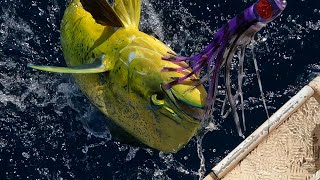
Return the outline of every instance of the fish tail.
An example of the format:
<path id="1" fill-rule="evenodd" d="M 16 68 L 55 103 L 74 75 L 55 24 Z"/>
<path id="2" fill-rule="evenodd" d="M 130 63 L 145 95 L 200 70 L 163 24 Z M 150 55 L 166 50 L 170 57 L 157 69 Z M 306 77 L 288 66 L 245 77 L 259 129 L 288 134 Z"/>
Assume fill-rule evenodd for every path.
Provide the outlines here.
<path id="1" fill-rule="evenodd" d="M 134 27 L 138 28 L 140 19 L 141 9 L 141 0 L 115 0 L 113 8 L 119 18 L 122 22 L 125 28 L 126 27 Z"/>

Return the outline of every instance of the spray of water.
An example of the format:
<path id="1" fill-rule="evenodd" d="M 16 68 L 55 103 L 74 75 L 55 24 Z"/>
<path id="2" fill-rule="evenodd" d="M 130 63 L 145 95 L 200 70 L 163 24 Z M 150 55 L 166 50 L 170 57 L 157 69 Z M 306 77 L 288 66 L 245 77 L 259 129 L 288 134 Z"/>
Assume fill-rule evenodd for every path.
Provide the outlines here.
<path id="1" fill-rule="evenodd" d="M 28 63 L 59 65 L 64 65 L 59 39 L 59 32 L 60 22 L 66 3 L 55 0 L 43 1 L 34 0 L 29 2 L 7 0 L 0 2 L 0 110 L 0 164 L 6 161 L 4 173 L 6 177 L 13 179 L 44 179 L 76 179 L 80 177 L 76 169 L 83 168 L 92 173 L 92 178 L 100 179 L 104 176 L 97 169 L 108 167 L 124 167 L 126 163 L 134 162 L 139 164 L 131 170 L 134 178 L 147 179 L 170 179 L 172 174 L 177 174 L 182 176 L 203 178 L 209 163 L 205 161 L 207 153 L 215 159 L 211 163 L 215 163 L 222 157 L 215 157 L 217 153 L 207 150 L 203 139 L 206 135 L 219 130 L 219 122 L 223 121 L 221 116 L 216 115 L 205 129 L 186 148 L 184 153 L 172 154 L 159 153 L 153 150 L 133 147 L 110 141 L 111 135 L 101 120 L 100 116 L 78 89 L 71 76 L 32 71 L 26 68 Z M 214 14 L 221 8 L 220 4 L 193 2 L 186 4 L 184 0 L 168 1 L 144 0 L 141 28 L 163 40 L 178 52 L 182 54 L 190 55 L 200 51 L 210 40 L 215 30 L 220 25 L 234 15 L 227 12 L 220 14 Z M 296 48 L 286 48 L 292 41 L 302 48 L 308 43 L 305 39 L 309 34 L 320 30 L 320 21 L 316 19 L 304 20 L 301 16 L 293 15 L 288 15 L 280 18 L 280 26 L 276 23 L 272 23 L 262 32 L 257 35 L 255 46 L 255 55 L 241 51 L 239 65 L 236 61 L 230 66 L 239 70 L 240 74 L 245 75 L 238 78 L 238 85 L 244 84 L 242 89 L 238 88 L 234 97 L 239 104 L 245 104 L 239 108 L 242 112 L 263 109 L 259 96 L 252 96 L 248 90 L 255 86 L 257 72 L 253 69 L 258 65 L 264 70 L 261 59 L 276 67 L 280 65 L 294 63 L 293 54 L 297 54 Z M 293 94 L 307 81 L 319 74 L 320 70 L 319 57 L 305 67 L 305 73 L 297 77 L 296 83 L 280 90 L 269 90 L 265 92 L 265 102 L 270 110 L 275 110 L 275 101 Z M 223 101 L 217 101 L 217 111 L 223 107 L 219 114 L 226 116 L 233 110 Z M 192 12 L 192 8 L 203 9 L 203 13 L 213 14 L 211 18 L 201 19 Z M 226 93 L 224 85 L 218 85 L 218 91 L 223 97 Z M 193 157 L 198 155 L 200 165 L 194 168 Z M 118 160 L 106 160 L 104 154 L 110 154 Z M 119 171 L 113 171 L 115 178 L 124 178 Z M 139 163 L 139 153 L 147 157 L 143 162 Z M 319 16 L 319 9 L 313 9 L 314 15 Z M 266 59 L 271 52 L 276 59 Z M 251 59 L 257 59 L 253 66 L 249 63 Z M 47 164 L 53 164 L 58 167 L 54 169 Z M 27 169 L 32 174 L 24 174 Z M 262 71 L 261 78 L 267 73 Z M 279 50 L 285 47 L 286 51 Z"/>

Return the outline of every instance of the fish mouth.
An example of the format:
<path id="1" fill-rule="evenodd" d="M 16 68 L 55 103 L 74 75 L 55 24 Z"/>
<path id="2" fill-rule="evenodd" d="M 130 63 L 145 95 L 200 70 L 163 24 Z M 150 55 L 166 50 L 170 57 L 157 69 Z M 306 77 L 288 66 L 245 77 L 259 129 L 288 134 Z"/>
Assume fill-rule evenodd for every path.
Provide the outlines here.
<path id="1" fill-rule="evenodd" d="M 189 118 L 183 118 L 186 119 L 193 121 L 195 120 L 199 122 L 203 117 L 204 112 L 204 108 L 203 107 L 199 107 L 193 106 L 184 102 L 179 99 L 171 89 L 164 89 L 162 86 L 162 89 L 165 94 L 169 107 L 170 107 L 180 116 L 187 116 L 192 118 L 192 120 Z"/>

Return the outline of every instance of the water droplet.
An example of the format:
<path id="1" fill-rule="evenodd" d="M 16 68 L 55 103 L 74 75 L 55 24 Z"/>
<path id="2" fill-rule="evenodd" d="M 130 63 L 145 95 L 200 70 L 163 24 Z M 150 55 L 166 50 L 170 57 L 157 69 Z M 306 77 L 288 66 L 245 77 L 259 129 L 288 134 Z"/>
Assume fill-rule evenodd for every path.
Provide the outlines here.
<path id="1" fill-rule="evenodd" d="M 88 146 L 85 146 L 82 150 L 82 152 L 86 154 L 88 151 Z"/>
<path id="2" fill-rule="evenodd" d="M 30 154 L 26 152 L 24 152 L 23 151 L 22 156 L 27 159 L 30 158 Z"/>

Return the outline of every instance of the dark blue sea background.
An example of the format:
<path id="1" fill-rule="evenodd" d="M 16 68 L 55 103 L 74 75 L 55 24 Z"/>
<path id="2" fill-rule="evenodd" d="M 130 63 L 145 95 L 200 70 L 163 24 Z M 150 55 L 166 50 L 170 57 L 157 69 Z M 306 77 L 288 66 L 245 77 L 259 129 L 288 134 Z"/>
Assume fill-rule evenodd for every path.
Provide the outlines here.
<path id="1" fill-rule="evenodd" d="M 60 44 L 60 24 L 65 9 L 68 3 L 64 0 L 0 0 L 0 7 L 0 179 L 51 179 L 55 180 L 70 179 L 187 179 L 199 179 L 198 170 L 200 166 L 200 160 L 197 152 L 196 139 L 192 139 L 188 145 L 176 154 L 167 154 L 154 150 L 134 147 L 114 141 L 106 126 L 104 118 L 80 92 L 71 75 L 66 75 L 35 71 L 27 67 L 28 63 L 47 65 L 65 66 Z M 320 72 L 320 2 L 316 0 L 288 0 L 288 6 L 282 15 L 255 36 L 255 52 L 259 65 L 269 113 L 272 114 Z M 157 37 L 181 54 L 190 55 L 199 51 L 210 41 L 217 29 L 234 16 L 242 11 L 255 1 L 215 0 L 143 0 L 143 7 L 141 25 L 142 30 Z M 224 119 L 218 114 L 222 104 L 217 101 L 214 122 L 218 129 L 208 133 L 204 138 L 202 145 L 207 173 L 243 140 L 238 135 L 232 117 Z M 247 130 L 245 135 L 249 135 L 267 119 L 261 100 L 253 63 L 251 50 L 247 49 L 245 64 L 246 75 L 244 85 Z M 224 86 L 221 80 L 221 93 Z"/>

